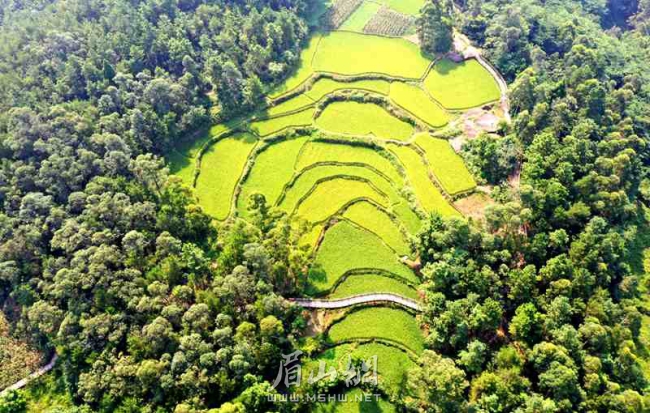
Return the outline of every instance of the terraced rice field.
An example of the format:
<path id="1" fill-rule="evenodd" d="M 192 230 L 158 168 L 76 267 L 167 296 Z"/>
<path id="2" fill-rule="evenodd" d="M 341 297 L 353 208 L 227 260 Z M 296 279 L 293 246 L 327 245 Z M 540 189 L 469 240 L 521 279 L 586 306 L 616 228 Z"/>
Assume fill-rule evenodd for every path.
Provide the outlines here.
<path id="1" fill-rule="evenodd" d="M 413 316 L 404 310 L 385 307 L 371 307 L 349 312 L 346 317 L 332 325 L 327 333 L 332 342 L 345 342 L 349 340 L 370 339 L 378 339 L 393 343 L 404 347 L 417 354 L 421 353 L 424 347 L 424 340 L 417 322 Z"/>
<path id="2" fill-rule="evenodd" d="M 388 214 L 368 202 L 361 202 L 353 205 L 348 208 L 342 216 L 379 236 L 390 247 L 399 255 L 409 255 L 410 249 L 403 233 L 401 232 L 399 227 Z"/>
<path id="3" fill-rule="evenodd" d="M 343 134 L 364 135 L 372 135 L 380 139 L 388 139 L 404 141 L 408 139 L 412 134 L 414 130 L 413 126 L 401 120 L 397 119 L 380 106 L 368 103 L 360 103 L 349 101 L 335 102 L 327 106 L 316 120 L 316 125 L 326 131 Z"/>
<path id="4" fill-rule="evenodd" d="M 405 167 L 407 175 L 411 183 L 417 199 L 422 207 L 429 212 L 438 212 L 444 216 L 457 215 L 458 213 L 444 197 L 440 191 L 434 184 L 429 175 L 429 171 L 420 154 L 409 146 L 390 145 L 390 148 L 398 157 Z"/>
<path id="5" fill-rule="evenodd" d="M 447 109 L 464 109 L 479 106 L 500 99 L 500 93 L 496 81 L 487 70 L 474 59 L 467 60 L 458 64 L 446 59 L 437 62 L 424 80 L 424 88 Z"/>
<path id="6" fill-rule="evenodd" d="M 168 155 L 171 170 L 192 186 L 196 160 L 200 159 L 200 171 L 194 189 L 203 209 L 220 222 L 229 217 L 250 218 L 246 205 L 252 194 L 261 193 L 275 210 L 301 219 L 297 226 L 306 226 L 299 243 L 311 246 L 312 264 L 308 274 L 308 295 L 341 299 L 368 293 L 391 293 L 418 301 L 419 276 L 406 264 L 412 256 L 410 240 L 420 228 L 422 218 L 431 211 L 447 216 L 460 215 L 450 202 L 450 196 L 471 191 L 477 183 L 447 141 L 431 137 L 431 131 L 456 119 L 455 110 L 483 105 L 500 98 L 496 82 L 484 68 L 472 60 L 459 64 L 442 59 L 427 73 L 432 63 L 420 53 L 418 46 L 404 39 L 366 35 L 359 32 L 381 6 L 415 17 L 425 0 L 366 0 L 340 27 L 346 31 L 316 34 L 302 52 L 299 65 L 292 75 L 268 95 L 267 105 L 245 119 L 217 125 L 192 141 L 184 142 Z M 415 315 L 402 309 L 383 305 L 352 309 L 328 328 L 325 338 L 330 348 L 314 356 L 307 365 L 316 365 L 321 360 L 338 367 L 350 355 L 364 359 L 377 354 L 381 390 L 393 398 L 402 393 L 404 376 L 425 343 Z M 421 121 L 417 127 L 403 121 L 381 105 L 345 100 L 323 105 L 333 93 L 348 90 L 384 95 L 391 106 L 408 112 Z M 334 403 L 319 406 L 321 412 L 375 411 L 392 412 L 397 408 L 383 399 L 373 403 Z M 201 149 L 213 138 L 236 127 L 243 132 L 218 140 L 202 154 Z M 295 128 L 309 126 L 307 136 L 296 136 Z M 362 394 L 360 389 L 352 389 L 349 394 Z"/>
<path id="7" fill-rule="evenodd" d="M 316 253 L 315 264 L 310 274 L 315 293 L 320 293 L 330 289 L 345 275 L 351 271 L 372 269 L 386 272 L 412 283 L 418 283 L 418 277 L 407 267 L 399 262 L 398 258 L 392 250 L 384 244 L 378 236 L 364 229 L 359 228 L 343 220 L 329 229 L 323 242 Z"/>
<path id="8" fill-rule="evenodd" d="M 371 291 L 378 293 L 390 293 L 417 300 L 418 297 L 416 289 L 408 285 L 402 280 L 385 275 L 369 273 L 363 273 L 350 276 L 340 283 L 329 296 L 332 298 L 343 298 L 367 293 Z"/>
<path id="9" fill-rule="evenodd" d="M 206 212 L 218 219 L 225 219 L 230 213 L 234 191 L 250 154 L 257 141 L 255 136 L 248 134 L 240 134 L 222 139 L 210 146 L 201 159 L 201 171 L 196 184 L 196 193 Z"/>
<path id="10" fill-rule="evenodd" d="M 389 394 L 394 396 L 400 392 L 401 386 L 405 376 L 409 370 L 415 367 L 415 363 L 411 360 L 406 352 L 392 346 L 376 342 L 361 344 L 342 344 L 331 348 L 323 352 L 317 358 L 304 362 L 303 373 L 308 376 L 312 371 L 317 374 L 320 361 L 326 362 L 326 372 L 332 367 L 340 371 L 344 371 L 347 366 L 349 358 L 367 361 L 369 365 L 373 362 L 373 357 L 377 355 L 377 371 L 379 378 L 380 387 Z"/>
<path id="11" fill-rule="evenodd" d="M 450 118 L 448 114 L 426 94 L 426 92 L 419 87 L 412 84 L 397 82 L 392 82 L 390 90 L 390 99 L 396 104 L 428 124 L 434 127 L 441 127 L 445 125 L 449 122 Z"/>
<path id="12" fill-rule="evenodd" d="M 461 157 L 455 153 L 448 141 L 441 139 L 434 138 L 427 134 L 418 134 L 415 139 L 415 144 L 423 150 L 433 173 L 438 179 L 445 190 L 450 194 L 455 194 L 470 190 L 476 187 L 476 182 L 464 163 Z"/>

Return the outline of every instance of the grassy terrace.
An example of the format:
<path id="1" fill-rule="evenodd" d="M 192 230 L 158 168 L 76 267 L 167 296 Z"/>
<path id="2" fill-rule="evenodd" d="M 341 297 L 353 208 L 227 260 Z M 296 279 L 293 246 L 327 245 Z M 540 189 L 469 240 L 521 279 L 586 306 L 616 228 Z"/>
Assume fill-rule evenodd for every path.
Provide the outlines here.
<path id="1" fill-rule="evenodd" d="M 496 81 L 489 72 L 474 59 L 457 63 L 444 59 L 437 62 L 424 80 L 424 88 L 447 109 L 464 109 L 479 106 L 486 103 L 498 100 L 501 95 Z"/>
<path id="2" fill-rule="evenodd" d="M 235 188 L 240 178 L 248 157 L 257 141 L 253 135 L 247 134 L 240 134 L 220 140 L 209 147 L 201 160 L 201 171 L 196 184 L 196 193 L 201 203 L 207 212 L 218 219 L 224 219 L 229 215 Z"/>
<path id="3" fill-rule="evenodd" d="M 418 297 L 416 289 L 403 282 L 403 280 L 397 279 L 384 275 L 369 273 L 362 273 L 349 276 L 337 286 L 335 290 L 328 296 L 332 298 L 343 298 L 361 294 L 376 293 L 390 293 L 399 295 L 416 300 Z"/>
<path id="4" fill-rule="evenodd" d="M 449 116 L 440 106 L 430 99 L 426 92 L 419 87 L 412 84 L 397 82 L 392 82 L 390 90 L 390 99 L 396 104 L 411 113 L 415 116 L 433 127 L 441 127 L 445 125 L 449 122 Z"/>
<path id="5" fill-rule="evenodd" d="M 343 102 L 335 102 L 328 105 L 316 120 L 316 125 L 324 130 L 340 134 L 371 135 L 380 139 L 390 139 L 403 141 L 408 139 L 414 131 L 413 126 L 396 118 L 381 107 L 374 104 L 345 101 Z"/>
<path id="6" fill-rule="evenodd" d="M 461 157 L 455 153 L 448 141 L 441 139 L 434 138 L 427 134 L 417 134 L 415 141 L 416 145 L 424 151 L 430 167 L 435 176 L 436 176 L 445 190 L 450 194 L 454 194 L 470 190 L 476 187 L 476 182 L 464 163 Z"/>
<path id="7" fill-rule="evenodd" d="M 328 331 L 329 338 L 334 342 L 342 342 L 349 340 L 370 339 L 374 338 L 383 339 L 401 345 L 416 353 L 422 352 L 424 345 L 424 340 L 416 319 L 410 314 L 400 309 L 385 307 L 368 307 L 356 311 L 352 311 L 343 319 L 333 324 Z"/>
<path id="8" fill-rule="evenodd" d="M 314 267 L 310 273 L 310 277 L 316 293 L 331 289 L 339 279 L 351 270 L 366 269 L 374 269 L 386 271 L 412 283 L 419 283 L 418 279 L 412 271 L 398 261 L 398 258 L 392 250 L 386 246 L 378 236 L 366 230 L 357 227 L 343 220 L 329 229 L 317 253 Z"/>
<path id="9" fill-rule="evenodd" d="M 353 205 L 344 212 L 343 216 L 377 235 L 389 245 L 394 250 L 400 255 L 409 255 L 410 249 L 404 236 L 394 221 L 385 213 L 369 202 L 361 202 Z"/>

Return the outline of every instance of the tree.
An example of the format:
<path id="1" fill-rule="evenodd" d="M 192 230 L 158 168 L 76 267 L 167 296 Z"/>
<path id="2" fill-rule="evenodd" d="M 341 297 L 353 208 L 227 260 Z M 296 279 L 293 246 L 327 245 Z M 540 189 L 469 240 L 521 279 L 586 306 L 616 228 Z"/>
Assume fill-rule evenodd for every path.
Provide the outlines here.
<path id="1" fill-rule="evenodd" d="M 453 43 L 453 28 L 450 10 L 451 6 L 444 0 L 428 0 L 421 9 L 417 22 L 417 32 L 421 49 L 426 53 L 434 55 L 448 52 L 452 49 Z"/>
<path id="2" fill-rule="evenodd" d="M 414 399 L 411 403 L 414 407 L 432 412 L 456 412 L 461 410 L 465 404 L 464 393 L 469 384 L 465 378 L 465 373 L 455 365 L 454 361 L 430 350 L 425 350 L 419 360 L 420 367 L 415 368 L 408 376 L 408 383 L 409 393 Z"/>

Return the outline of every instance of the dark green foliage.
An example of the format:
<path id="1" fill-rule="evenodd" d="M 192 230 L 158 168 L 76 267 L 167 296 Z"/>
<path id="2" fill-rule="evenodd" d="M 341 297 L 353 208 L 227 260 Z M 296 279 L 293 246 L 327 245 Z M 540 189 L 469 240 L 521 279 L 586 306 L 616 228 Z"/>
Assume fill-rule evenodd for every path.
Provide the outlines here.
<path id="1" fill-rule="evenodd" d="M 453 43 L 453 28 L 450 10 L 451 4 L 444 0 L 427 0 L 421 10 L 420 15 L 417 20 L 417 32 L 422 51 L 432 55 L 445 53 L 451 50 Z"/>

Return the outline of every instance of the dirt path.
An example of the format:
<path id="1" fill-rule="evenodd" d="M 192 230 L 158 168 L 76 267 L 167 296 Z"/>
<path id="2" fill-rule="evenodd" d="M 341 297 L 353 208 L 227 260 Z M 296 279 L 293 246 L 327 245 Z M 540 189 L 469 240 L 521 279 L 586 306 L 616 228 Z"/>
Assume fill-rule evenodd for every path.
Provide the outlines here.
<path id="1" fill-rule="evenodd" d="M 52 370 L 55 365 L 58 358 L 58 354 L 55 354 L 47 365 L 43 366 L 33 373 L 1 391 L 0 392 L 0 397 L 4 396 L 7 393 L 14 390 L 18 390 L 26 386 L 28 383 Z"/>

